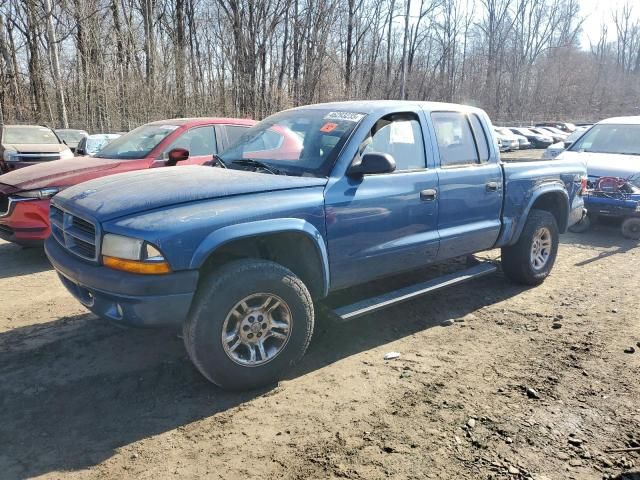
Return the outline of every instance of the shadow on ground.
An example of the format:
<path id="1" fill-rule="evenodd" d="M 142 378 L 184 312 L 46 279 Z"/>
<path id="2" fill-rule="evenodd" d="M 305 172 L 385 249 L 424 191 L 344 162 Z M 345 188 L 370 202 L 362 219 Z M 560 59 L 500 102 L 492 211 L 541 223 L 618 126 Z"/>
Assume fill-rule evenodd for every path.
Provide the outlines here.
<path id="1" fill-rule="evenodd" d="M 124 330 L 86 314 L 21 328 L 0 334 L 0 470 L 3 478 L 22 478 L 58 471 L 76 470 L 96 465 L 113 455 L 118 448 L 221 412 L 268 392 L 273 387 L 251 392 L 233 393 L 222 391 L 202 378 L 188 360 L 181 340 L 172 331 Z M 315 335 L 307 355 L 289 377 L 296 378 L 350 356 L 436 326 L 446 319 L 465 315 L 480 308 L 519 294 L 524 289 L 507 283 L 499 273 L 346 323 L 338 323 L 324 317 L 317 322 Z M 385 288 L 397 279 L 381 281 L 369 286 L 372 291 Z M 342 292 L 342 300 L 348 299 L 350 292 Z M 360 289 L 353 297 L 361 296 L 366 289 Z M 401 281 L 411 281 L 411 275 Z"/>
<path id="2" fill-rule="evenodd" d="M 597 255 L 574 264 L 579 267 L 603 260 L 614 255 L 623 254 L 633 249 L 640 251 L 640 241 L 628 239 L 623 236 L 620 230 L 620 222 L 605 219 L 593 225 L 591 229 L 587 232 L 578 234 L 571 233 L 561 236 L 561 243 L 568 244 L 594 252 L 594 247 L 600 251 Z"/>
<path id="3" fill-rule="evenodd" d="M 0 242 L 0 275 L 0 279 L 27 275 L 52 269 L 52 267 L 46 256 L 42 247 L 25 248 L 11 243 Z"/>

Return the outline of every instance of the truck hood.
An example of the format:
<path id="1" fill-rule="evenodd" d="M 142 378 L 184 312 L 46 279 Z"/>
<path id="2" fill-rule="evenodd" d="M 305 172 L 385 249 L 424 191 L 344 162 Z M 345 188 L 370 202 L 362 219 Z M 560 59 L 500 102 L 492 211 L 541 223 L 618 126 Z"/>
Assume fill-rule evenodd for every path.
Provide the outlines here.
<path id="1" fill-rule="evenodd" d="M 158 168 L 113 175 L 83 183 L 69 188 L 54 197 L 54 203 L 75 213 L 94 218 L 100 222 L 156 209 L 195 201 L 239 195 L 308 187 L 323 186 L 328 182 L 326 178 L 286 176 L 193 165 Z"/>
<path id="2" fill-rule="evenodd" d="M 558 158 L 570 160 L 579 160 L 585 162 L 587 169 L 587 174 L 591 177 L 611 176 L 625 178 L 640 174 L 640 156 L 634 155 L 612 154 L 589 152 L 583 152 L 565 151 Z"/>
<path id="3" fill-rule="evenodd" d="M 59 153 L 64 151 L 69 147 L 65 144 L 3 144 L 3 148 L 9 148 L 17 150 L 20 153 Z"/>
<path id="4" fill-rule="evenodd" d="M 88 157 L 78 157 L 70 159 L 50 161 L 15 170 L 0 176 L 0 183 L 12 186 L 19 190 L 29 190 L 50 187 L 64 187 L 104 175 L 105 171 L 118 167 L 122 162 L 117 160 L 92 158 Z"/>

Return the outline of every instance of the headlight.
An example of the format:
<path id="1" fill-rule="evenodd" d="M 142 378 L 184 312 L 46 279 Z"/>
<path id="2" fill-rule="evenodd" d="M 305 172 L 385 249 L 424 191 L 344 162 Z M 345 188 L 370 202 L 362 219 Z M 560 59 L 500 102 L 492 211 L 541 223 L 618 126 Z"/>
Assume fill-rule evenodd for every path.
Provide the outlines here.
<path id="1" fill-rule="evenodd" d="M 18 161 L 17 154 L 17 150 L 13 148 L 7 147 L 4 151 L 3 156 L 3 160 L 8 162 L 11 161 Z"/>
<path id="2" fill-rule="evenodd" d="M 60 159 L 70 159 L 74 157 L 74 156 L 73 152 L 69 149 L 68 148 L 60 152 Z"/>
<path id="3" fill-rule="evenodd" d="M 162 274 L 171 272 L 170 266 L 158 248 L 142 240 L 114 234 L 105 234 L 103 238 L 101 251 L 104 265 L 114 269 L 120 270 L 132 273 L 145 274 Z"/>
<path id="4" fill-rule="evenodd" d="M 52 188 L 47 188 L 35 190 L 24 191 L 13 194 L 13 196 L 21 198 L 44 199 L 48 199 L 52 197 L 60 191 L 59 188 L 51 187 Z"/>

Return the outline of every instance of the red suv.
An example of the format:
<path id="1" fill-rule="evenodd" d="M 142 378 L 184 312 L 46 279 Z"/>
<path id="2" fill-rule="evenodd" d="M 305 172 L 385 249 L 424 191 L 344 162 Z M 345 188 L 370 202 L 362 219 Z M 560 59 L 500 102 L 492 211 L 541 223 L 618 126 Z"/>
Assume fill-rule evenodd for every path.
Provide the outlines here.
<path id="1" fill-rule="evenodd" d="M 180 160 L 180 165 L 195 164 L 204 164 L 212 161 L 213 154 L 223 151 L 231 143 L 257 122 L 246 119 L 214 118 L 194 118 L 157 121 L 142 126 L 114 140 L 93 157 L 77 157 L 72 159 L 52 161 L 16 170 L 0 176 L 0 238 L 23 245 L 38 245 L 49 236 L 49 206 L 50 198 L 64 188 L 95 178 L 128 171 L 173 165 Z"/>

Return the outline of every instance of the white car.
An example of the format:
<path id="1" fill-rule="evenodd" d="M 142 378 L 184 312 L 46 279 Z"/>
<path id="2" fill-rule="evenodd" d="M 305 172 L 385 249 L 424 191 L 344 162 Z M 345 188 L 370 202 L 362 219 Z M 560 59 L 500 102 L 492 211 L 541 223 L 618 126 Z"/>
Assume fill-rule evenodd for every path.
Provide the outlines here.
<path id="1" fill-rule="evenodd" d="M 577 127 L 577 130 L 572 133 L 563 141 L 553 144 L 546 149 L 545 150 L 542 157 L 544 159 L 554 159 L 561 153 L 572 145 L 585 132 L 586 128 Z"/>
<path id="2" fill-rule="evenodd" d="M 589 180 L 592 184 L 599 177 L 608 176 L 628 179 L 634 177 L 633 183 L 640 188 L 640 116 L 630 116 L 606 119 L 596 124 L 587 131 L 566 150 L 556 157 L 563 159 L 579 159 L 586 163 Z"/>
<path id="3" fill-rule="evenodd" d="M 506 128 L 494 127 L 494 131 L 498 140 L 499 140 L 502 145 L 501 151 L 507 151 L 518 150 L 520 147 L 520 143 L 516 135 L 513 134 L 510 130 Z"/>
<path id="4" fill-rule="evenodd" d="M 114 139 L 120 137 L 122 134 L 93 134 L 85 137 L 80 141 L 76 150 L 76 155 L 81 156 L 86 156 L 84 155 L 92 156 L 96 154 L 110 142 Z"/>

